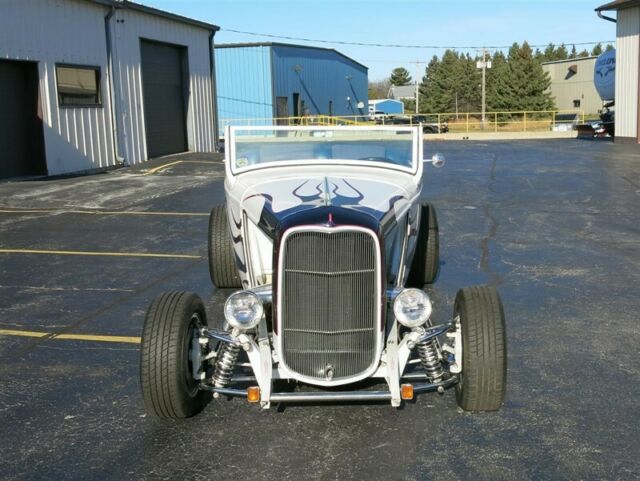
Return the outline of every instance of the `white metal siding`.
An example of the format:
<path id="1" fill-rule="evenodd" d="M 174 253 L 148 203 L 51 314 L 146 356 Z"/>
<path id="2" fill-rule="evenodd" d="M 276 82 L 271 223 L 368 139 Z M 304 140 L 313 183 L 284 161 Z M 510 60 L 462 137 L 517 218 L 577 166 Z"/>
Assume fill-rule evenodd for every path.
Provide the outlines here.
<path id="1" fill-rule="evenodd" d="M 40 95 L 43 114 L 44 138 L 48 171 L 51 175 L 111 166 L 115 164 L 110 118 L 109 90 L 107 79 L 104 19 L 105 9 L 85 1 L 67 0 L 3 0 L 0 4 L 0 58 L 4 59 L 37 61 L 40 80 Z M 55 80 L 55 63 L 67 63 L 99 66 L 101 70 L 101 87 L 103 107 L 75 108 L 59 108 Z"/>
<path id="2" fill-rule="evenodd" d="M 638 138 L 638 115 L 640 71 L 640 7 L 619 10 L 617 18 L 616 69 L 616 136 Z"/>
<path id="3" fill-rule="evenodd" d="M 214 150 L 214 118 L 208 41 L 210 33 L 208 30 L 131 10 L 124 9 L 117 11 L 112 21 L 114 76 L 117 94 L 116 98 L 118 115 L 117 127 L 121 153 L 130 164 L 139 163 L 147 159 L 147 151 L 144 126 L 144 113 L 140 56 L 140 38 L 188 47 L 189 88 L 190 92 L 186 116 L 188 145 L 189 150 L 203 152 Z"/>

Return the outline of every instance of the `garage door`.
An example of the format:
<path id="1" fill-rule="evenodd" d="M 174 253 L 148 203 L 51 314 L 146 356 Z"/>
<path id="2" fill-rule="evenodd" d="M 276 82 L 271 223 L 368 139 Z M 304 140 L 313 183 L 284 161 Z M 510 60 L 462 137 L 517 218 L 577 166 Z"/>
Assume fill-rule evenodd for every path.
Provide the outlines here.
<path id="1" fill-rule="evenodd" d="M 41 118 L 38 114 L 38 76 L 37 63 L 33 62 L 5 61 L 0 61 L 0 98 L 2 102 L 0 109 L 0 178 L 14 177 L 38 174 L 46 174 L 46 165 L 43 144 L 43 134 Z"/>
<path id="2" fill-rule="evenodd" d="M 147 148 L 147 154 L 149 158 L 187 151 L 185 106 L 186 102 L 185 90 L 186 58 L 186 48 L 182 47 L 143 40 L 141 44 L 141 56 L 145 125 Z"/>

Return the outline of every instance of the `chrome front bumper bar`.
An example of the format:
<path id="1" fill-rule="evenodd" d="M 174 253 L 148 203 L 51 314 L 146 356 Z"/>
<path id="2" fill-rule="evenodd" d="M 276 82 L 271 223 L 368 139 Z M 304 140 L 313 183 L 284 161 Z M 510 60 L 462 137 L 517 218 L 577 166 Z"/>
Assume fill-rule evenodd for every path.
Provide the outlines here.
<path id="1" fill-rule="evenodd" d="M 390 391 L 354 391 L 332 392 L 325 391 L 307 392 L 279 392 L 271 393 L 269 402 L 310 402 L 314 403 L 327 402 L 360 401 L 387 401 L 392 399 L 392 395 Z M 417 383 L 413 384 L 413 390 L 414 394 L 433 391 L 440 389 L 445 389 L 454 385 L 459 381 L 457 375 L 437 383 Z M 247 397 L 247 390 L 228 388 L 218 388 L 204 384 L 200 388 L 219 394 L 232 397 Z"/>

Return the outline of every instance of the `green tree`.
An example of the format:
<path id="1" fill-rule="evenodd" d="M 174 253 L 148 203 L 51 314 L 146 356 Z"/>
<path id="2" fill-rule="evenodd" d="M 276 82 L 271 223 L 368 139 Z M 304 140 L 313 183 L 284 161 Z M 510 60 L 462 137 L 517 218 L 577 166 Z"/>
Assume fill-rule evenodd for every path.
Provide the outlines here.
<path id="1" fill-rule="evenodd" d="M 543 53 L 543 61 L 552 61 L 557 60 L 556 55 L 556 48 L 554 44 L 553 43 L 549 43 L 549 44 L 545 49 Z"/>
<path id="2" fill-rule="evenodd" d="M 568 51 L 565 45 L 561 44 L 555 51 L 555 60 L 565 60 L 569 57 Z"/>
<path id="3" fill-rule="evenodd" d="M 592 50 L 591 53 L 592 56 L 598 56 L 602 54 L 603 52 L 603 47 L 601 43 L 599 43 L 595 45 Z"/>
<path id="4" fill-rule="evenodd" d="M 402 86 L 409 85 L 412 80 L 411 76 L 407 70 L 402 67 L 398 67 L 393 70 L 390 77 L 390 81 L 392 85 L 397 86 Z"/>
<path id="5" fill-rule="evenodd" d="M 615 49 L 615 47 L 611 44 L 607 44 L 607 45 L 605 49 L 606 52 L 608 52 Z"/>
<path id="6" fill-rule="evenodd" d="M 506 58 L 501 54 L 494 55 L 494 63 L 488 83 L 488 100 L 489 110 L 500 111 L 533 111 L 550 110 L 554 108 L 554 102 L 549 92 L 550 80 L 547 73 L 543 71 L 540 61 L 535 59 L 529 44 L 525 41 L 521 46 L 515 42 L 511 47 Z"/>
<path id="7" fill-rule="evenodd" d="M 577 58 L 578 54 L 577 55 L 577 50 L 575 45 L 573 45 L 570 53 L 568 58 L 570 59 L 574 59 Z"/>
<path id="8" fill-rule="evenodd" d="M 506 56 L 500 51 L 496 51 L 492 58 L 492 68 L 487 71 L 487 111 L 493 111 L 510 110 L 512 103 L 510 85 L 509 73 Z"/>
<path id="9" fill-rule="evenodd" d="M 434 56 L 428 65 L 420 87 L 420 111 L 428 113 L 455 112 L 457 103 L 458 111 L 478 111 L 480 107 L 480 74 L 476 68 L 474 60 L 470 56 L 460 54 L 452 50 L 446 50 L 441 59 Z"/>

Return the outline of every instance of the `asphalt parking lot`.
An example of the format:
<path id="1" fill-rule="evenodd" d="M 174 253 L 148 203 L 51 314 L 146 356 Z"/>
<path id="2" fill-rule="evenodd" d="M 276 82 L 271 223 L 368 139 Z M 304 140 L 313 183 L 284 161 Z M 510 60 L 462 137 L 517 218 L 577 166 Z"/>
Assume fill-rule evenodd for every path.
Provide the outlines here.
<path id="1" fill-rule="evenodd" d="M 212 319 L 220 315 L 226 292 L 216 292 L 209 280 L 206 257 L 207 216 L 211 206 L 223 202 L 223 165 L 216 156 L 189 155 L 93 176 L 0 183 L 0 479 L 299 479 L 472 480 L 640 479 L 640 297 L 640 153 L 636 147 L 596 141 L 558 140 L 495 142 L 428 142 L 425 151 L 442 151 L 449 161 L 443 170 L 426 169 L 424 195 L 437 206 L 441 233 L 441 275 L 429 292 L 434 296 L 437 319 L 449 317 L 457 288 L 486 282 L 500 288 L 507 314 L 509 375 L 506 404 L 500 412 L 474 415 L 458 412 L 453 393 L 423 395 L 400 410 L 386 404 L 294 406 L 264 411 L 239 399 L 213 401 L 200 416 L 180 422 L 159 422 L 145 415 L 138 383 L 138 338 L 147 306 L 162 290 L 192 290 L 203 296 Z"/>

